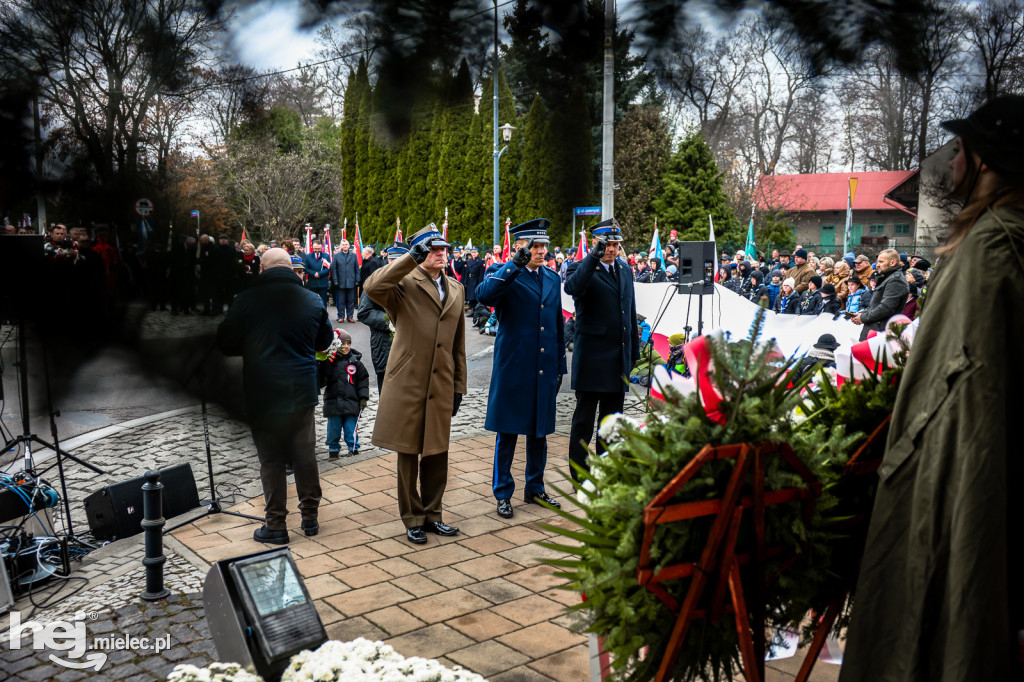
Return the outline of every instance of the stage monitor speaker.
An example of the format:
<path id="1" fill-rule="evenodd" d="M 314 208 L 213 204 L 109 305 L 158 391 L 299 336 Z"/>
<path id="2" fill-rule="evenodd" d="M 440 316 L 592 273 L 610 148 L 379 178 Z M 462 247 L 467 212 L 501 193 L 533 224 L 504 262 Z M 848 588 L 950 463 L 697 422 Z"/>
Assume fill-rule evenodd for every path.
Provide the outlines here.
<path id="1" fill-rule="evenodd" d="M 97 540 L 113 540 L 132 536 L 140 532 L 143 516 L 142 485 L 146 482 L 142 476 L 125 481 L 112 484 L 89 495 L 84 502 L 87 519 L 90 528 Z M 160 481 L 163 485 L 163 514 L 165 518 L 172 518 L 200 506 L 196 483 L 190 464 L 183 463 L 160 471 Z"/>
<path id="2" fill-rule="evenodd" d="M 678 265 L 677 272 L 679 285 L 690 285 L 691 293 L 714 294 L 713 278 L 715 255 L 715 243 L 710 241 L 690 241 L 678 243 Z M 699 293 L 692 285 L 701 285 Z"/>

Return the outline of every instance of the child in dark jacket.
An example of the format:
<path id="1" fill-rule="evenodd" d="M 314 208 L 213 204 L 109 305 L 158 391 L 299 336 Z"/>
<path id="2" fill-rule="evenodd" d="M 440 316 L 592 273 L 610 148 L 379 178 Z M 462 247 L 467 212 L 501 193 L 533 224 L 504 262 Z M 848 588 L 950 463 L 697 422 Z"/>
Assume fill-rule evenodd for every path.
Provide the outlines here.
<path id="1" fill-rule="evenodd" d="M 320 385 L 325 388 L 323 400 L 323 413 L 327 420 L 327 444 L 330 459 L 336 459 L 340 453 L 340 440 L 343 431 L 349 456 L 358 454 L 359 446 L 356 429 L 359 414 L 366 406 L 369 394 L 369 374 L 361 360 L 361 354 L 351 348 L 351 336 L 343 329 L 336 329 L 335 333 L 340 342 L 340 347 L 333 355 L 319 362 Z"/>

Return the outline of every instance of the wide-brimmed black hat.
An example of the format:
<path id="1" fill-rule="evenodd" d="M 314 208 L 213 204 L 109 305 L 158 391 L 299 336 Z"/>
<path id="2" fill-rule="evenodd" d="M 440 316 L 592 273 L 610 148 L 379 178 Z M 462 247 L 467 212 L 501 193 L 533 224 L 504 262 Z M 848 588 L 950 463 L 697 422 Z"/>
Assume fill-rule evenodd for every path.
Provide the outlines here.
<path id="1" fill-rule="evenodd" d="M 942 122 L 941 126 L 964 140 L 971 150 L 978 154 L 982 161 L 998 173 L 1009 178 L 1024 179 L 1024 95 L 1002 95 L 984 104 L 965 119 L 955 119 Z"/>
<path id="2" fill-rule="evenodd" d="M 840 345 L 832 334 L 823 334 L 813 346 L 815 348 L 824 349 L 833 351 L 837 349 Z"/>

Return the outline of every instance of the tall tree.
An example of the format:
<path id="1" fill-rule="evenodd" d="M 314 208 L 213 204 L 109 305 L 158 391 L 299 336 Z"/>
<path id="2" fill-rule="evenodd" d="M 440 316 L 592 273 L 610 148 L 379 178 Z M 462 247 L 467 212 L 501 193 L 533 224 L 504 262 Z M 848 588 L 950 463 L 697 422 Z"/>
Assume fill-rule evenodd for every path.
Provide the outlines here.
<path id="1" fill-rule="evenodd" d="M 917 68 L 910 76 L 920 89 L 921 96 L 917 158 L 918 162 L 930 153 L 936 129 L 935 112 L 942 82 L 956 71 L 962 59 L 962 42 L 964 34 L 964 22 L 956 0 L 925 0 L 931 10 L 918 38 L 920 51 Z"/>
<path id="2" fill-rule="evenodd" d="M 682 241 L 706 240 L 709 230 L 709 215 L 713 218 L 716 232 L 716 238 L 722 241 L 740 242 L 745 236 L 722 188 L 721 178 L 716 163 L 702 136 L 697 133 L 686 137 L 671 157 L 662 180 L 662 191 L 652 202 L 657 216 L 660 229 L 667 233 L 671 229 L 677 230 Z"/>
<path id="3" fill-rule="evenodd" d="M 1005 93 L 1020 92 L 1024 87 L 1024 0 L 991 0 L 969 5 L 964 11 L 968 30 L 965 37 L 971 48 L 971 61 L 979 65 L 982 71 L 983 81 L 979 89 L 980 99 L 984 101 Z"/>
<path id="4" fill-rule="evenodd" d="M 523 221 L 535 218 L 543 217 L 553 220 L 557 218 L 554 214 L 555 207 L 550 198 L 552 185 L 554 181 L 549 147 L 548 120 L 547 108 L 538 94 L 534 99 L 525 121 L 523 139 L 523 161 L 520 172 L 519 185 L 515 205 L 519 220 Z"/>
<path id="5" fill-rule="evenodd" d="M 7 79 L 21 79 L 38 85 L 38 99 L 54 112 L 53 126 L 66 129 L 68 137 L 76 142 L 74 150 L 87 165 L 93 180 L 117 197 L 115 205 L 131 207 L 123 202 L 147 180 L 148 167 L 143 161 L 148 119 L 152 114 L 158 96 L 169 99 L 181 95 L 191 84 L 209 54 L 220 23 L 209 18 L 202 3 L 197 0 L 148 0 L 126 3 L 115 0 L 9 0 L 0 7 L 0 40 L 5 46 L 1 57 Z"/>
<path id="6" fill-rule="evenodd" d="M 653 105 L 632 107 L 626 114 L 616 130 L 616 145 L 615 162 L 619 185 L 615 197 L 616 217 L 621 225 L 626 241 L 632 243 L 648 243 L 652 235 L 654 214 L 652 200 L 660 193 L 662 177 L 665 173 L 672 148 L 668 121 L 662 114 L 661 108 Z"/>

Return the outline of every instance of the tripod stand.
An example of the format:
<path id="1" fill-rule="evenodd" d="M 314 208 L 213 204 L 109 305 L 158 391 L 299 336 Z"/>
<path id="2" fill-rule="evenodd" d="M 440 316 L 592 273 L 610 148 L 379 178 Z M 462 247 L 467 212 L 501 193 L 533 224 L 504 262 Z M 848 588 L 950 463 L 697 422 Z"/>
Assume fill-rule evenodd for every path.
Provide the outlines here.
<path id="1" fill-rule="evenodd" d="M 45 344 L 43 346 L 43 362 L 47 407 L 53 444 L 47 442 L 31 432 L 29 401 L 27 347 L 26 326 L 23 318 L 18 319 L 18 372 L 22 419 L 22 434 L 5 443 L 1 456 L 15 449 L 20 445 L 24 447 L 24 463 L 25 473 L 36 479 L 35 463 L 32 456 L 32 444 L 36 443 L 55 452 L 65 510 L 65 520 L 69 538 L 74 538 L 70 507 L 63 462 L 65 457 L 100 475 L 106 475 L 105 471 L 59 448 L 58 432 L 55 418 L 60 415 L 53 407 L 48 361 Z"/>
<path id="2" fill-rule="evenodd" d="M 225 509 L 221 506 L 221 498 L 217 497 L 214 475 L 208 422 L 207 405 L 205 394 L 205 382 L 200 378 L 200 398 L 204 438 L 208 471 L 210 500 L 202 502 L 207 505 L 206 511 L 198 517 L 192 518 L 164 529 L 164 535 L 183 526 L 215 514 L 226 514 L 254 521 L 264 521 L 261 518 Z M 215 346 L 215 341 L 210 347 L 186 381 L 185 386 L 197 375 L 200 369 L 209 358 Z"/>

